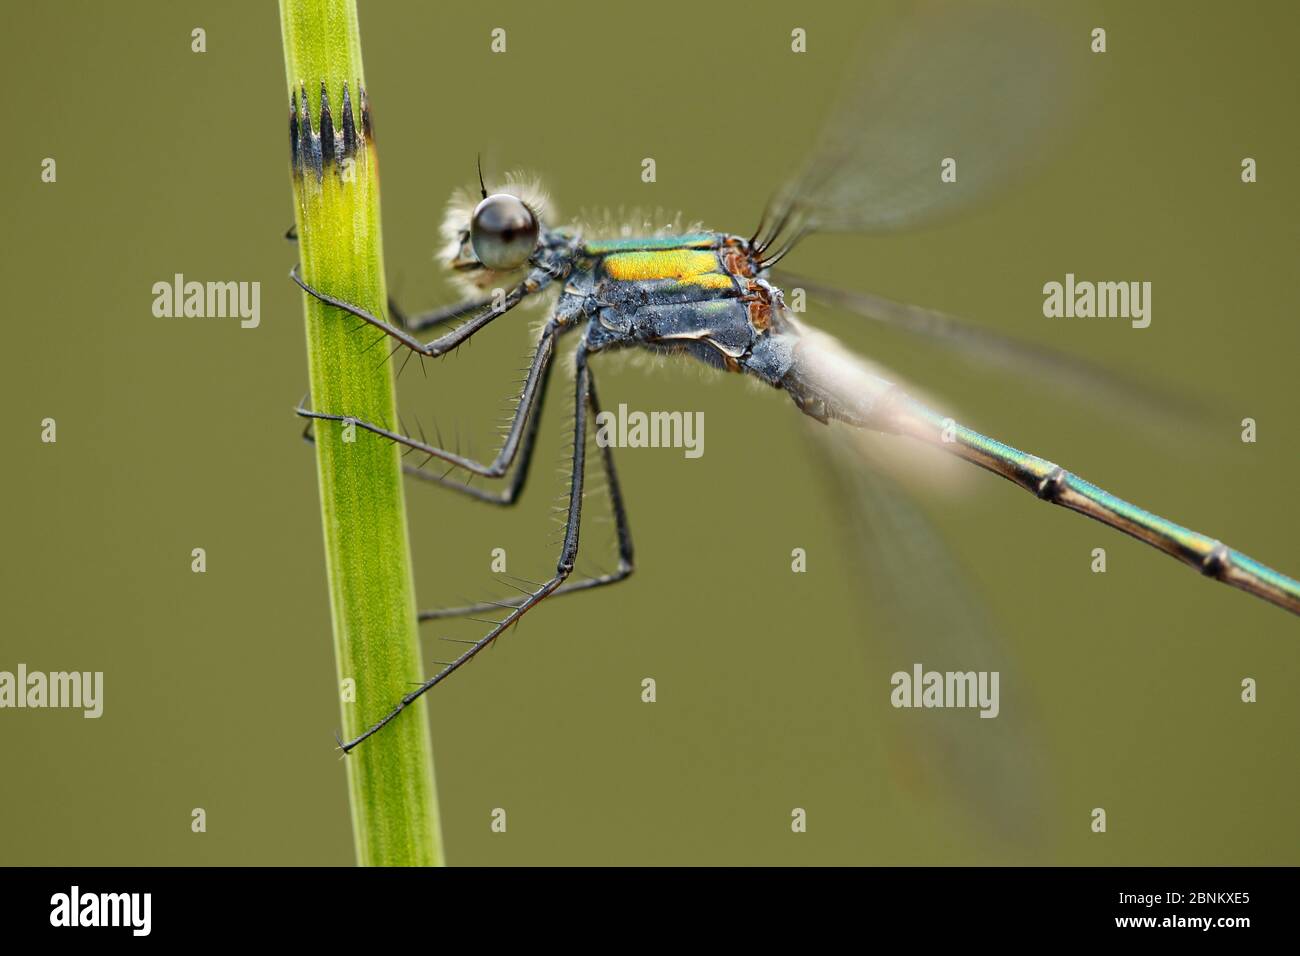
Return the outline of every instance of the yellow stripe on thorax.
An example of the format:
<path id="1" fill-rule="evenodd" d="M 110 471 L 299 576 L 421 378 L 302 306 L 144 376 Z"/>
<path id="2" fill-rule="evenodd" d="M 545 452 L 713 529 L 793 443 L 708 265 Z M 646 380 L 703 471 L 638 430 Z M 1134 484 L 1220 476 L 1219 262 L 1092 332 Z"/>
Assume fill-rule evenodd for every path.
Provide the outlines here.
<path id="1" fill-rule="evenodd" d="M 613 279 L 630 281 L 660 279 L 676 279 L 688 281 L 700 281 L 693 278 L 719 272 L 719 261 L 716 253 L 711 250 L 672 249 L 660 251 L 639 251 L 613 254 L 605 257 L 603 263 L 606 274 Z M 718 278 L 728 281 L 724 275 Z"/>
<path id="2" fill-rule="evenodd" d="M 714 272 L 682 277 L 679 282 L 692 285 L 707 289 L 724 290 L 730 290 L 735 288 L 732 278 L 724 273 Z"/>

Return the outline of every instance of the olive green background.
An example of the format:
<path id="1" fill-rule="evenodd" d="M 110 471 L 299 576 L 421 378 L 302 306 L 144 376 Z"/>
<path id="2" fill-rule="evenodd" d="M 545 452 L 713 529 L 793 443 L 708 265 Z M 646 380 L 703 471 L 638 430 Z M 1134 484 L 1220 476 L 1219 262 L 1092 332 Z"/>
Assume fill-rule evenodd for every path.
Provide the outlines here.
<path id="1" fill-rule="evenodd" d="M 68 711 L 0 711 L 0 862 L 7 864 L 349 864 L 353 858 L 343 770 L 331 735 L 339 720 L 313 460 L 290 409 L 306 388 L 302 302 L 286 276 L 295 251 L 279 237 L 291 221 L 282 54 L 275 4 L 31 4 L 10 10 L 0 49 L 6 95 L 3 548 L 0 668 L 104 670 L 106 711 L 99 721 Z M 1000 840 L 952 787 L 899 774 L 890 735 L 926 715 L 888 709 L 888 673 L 913 661 L 879 654 L 854 558 L 840 547 L 840 517 L 808 454 L 802 418 L 784 396 L 685 367 L 604 362 L 597 366 L 605 406 L 705 411 L 705 456 L 638 448 L 618 455 L 640 563 L 627 584 L 549 603 L 429 698 L 447 854 L 453 864 L 885 863 L 1272 864 L 1300 862 L 1295 747 L 1300 650 L 1294 617 L 1208 580 L 1139 544 L 976 472 L 961 496 L 921 499 L 996 617 L 1007 649 L 1035 698 L 1045 838 L 1026 846 Z M 1121 3 L 1059 6 L 1086 92 L 1063 147 L 1039 173 L 960 221 L 891 238 L 811 238 L 788 262 L 794 269 L 952 312 L 1203 399 L 1210 410 L 1202 426 L 1144 427 L 1140 410 L 1066 398 L 1028 380 L 988 375 L 827 308 L 807 316 L 937 394 L 968 423 L 1296 574 L 1296 511 L 1297 208 L 1296 13 L 1291 4 Z M 539 172 L 566 217 L 586 207 L 661 206 L 720 229 L 749 232 L 767 195 L 802 154 L 839 85 L 856 37 L 895 18 L 873 4 L 507 4 L 362 3 L 361 28 L 381 161 L 390 288 L 412 306 L 442 304 L 454 295 L 433 255 L 447 192 L 472 182 L 479 150 L 489 178 L 517 165 Z M 505 546 L 511 573 L 539 580 L 553 568 L 568 371 L 557 376 L 530 489 L 517 511 L 499 511 L 427 486 L 407 489 L 420 605 L 496 596 L 489 552 Z M 403 411 L 481 453 L 527 350 L 537 312 L 505 318 L 422 378 L 413 361 L 399 383 Z M 1064 276 L 1153 281 L 1153 325 L 1043 319 L 1041 285 Z M 180 271 L 187 279 L 261 281 L 262 322 L 153 318 L 151 285 Z M 584 568 L 612 564 L 607 522 L 584 527 Z M 435 635 L 475 636 L 472 621 L 426 634 L 425 658 L 446 657 Z M 1086 50 L 1093 25 L 1110 32 L 1105 56 Z M 489 30 L 507 28 L 508 53 L 489 54 Z M 1241 157 L 1258 159 L 1260 182 L 1240 183 Z M 1259 680 L 1259 703 L 1238 701 L 1244 676 Z M 791 548 L 808 549 L 809 573 L 791 574 Z M 58 444 L 38 441 L 43 417 L 58 419 Z M 789 53 L 792 27 L 808 30 L 809 52 Z M 1092 547 L 1108 551 L 1108 573 L 1088 572 Z M 1091 809 L 1108 810 L 1109 833 L 1089 832 Z M 791 807 L 807 809 L 808 833 L 790 833 Z M 207 549 L 207 574 L 190 573 L 191 548 Z M 494 807 L 508 810 L 508 833 L 489 832 Z M 658 183 L 640 183 L 644 156 L 657 159 Z M 1256 445 L 1238 437 L 1245 416 L 1260 423 Z M 658 702 L 639 701 L 644 676 L 658 680 Z M 208 53 L 189 51 L 193 27 L 206 28 Z M 45 156 L 57 159 L 57 184 L 39 182 Z M 193 807 L 207 810 L 207 833 L 190 832 Z"/>

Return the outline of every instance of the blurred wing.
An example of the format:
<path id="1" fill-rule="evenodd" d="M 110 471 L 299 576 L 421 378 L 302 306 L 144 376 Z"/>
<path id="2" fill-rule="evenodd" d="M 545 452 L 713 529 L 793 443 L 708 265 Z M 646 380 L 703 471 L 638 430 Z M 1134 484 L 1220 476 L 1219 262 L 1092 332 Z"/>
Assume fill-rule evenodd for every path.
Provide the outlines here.
<path id="1" fill-rule="evenodd" d="M 928 7 L 897 35 L 863 46 L 854 58 L 855 75 L 801 171 L 779 192 L 764 219 L 767 230 L 760 245 L 771 248 L 780 236 L 797 236 L 813 231 L 884 231 L 914 225 L 962 206 L 1013 176 L 1039 152 L 1054 116 L 1061 116 L 1066 84 L 1061 74 L 1062 44 L 1056 33 L 1031 13 L 975 3 Z M 941 163 L 948 158 L 956 161 L 956 181 L 941 182 Z"/>
<path id="2" fill-rule="evenodd" d="M 1206 408 L 1192 396 L 1177 394 L 1145 382 L 1138 381 L 1062 351 L 1026 342 L 942 312 L 896 301 L 866 291 L 841 289 L 782 271 L 777 277 L 785 289 L 802 288 L 812 297 L 847 310 L 872 321 L 916 335 L 971 361 L 1000 370 L 1014 378 L 1033 378 L 1054 388 L 1065 388 L 1090 402 L 1108 398 L 1129 411 L 1135 402 L 1144 409 L 1184 422 L 1202 420 Z"/>
<path id="3" fill-rule="evenodd" d="M 1040 745 L 1034 732 L 1033 693 L 1009 657 L 986 610 L 933 525 L 895 483 L 886 477 L 878 459 L 889 452 L 891 438 L 836 425 L 809 427 L 818 433 L 814 443 L 837 502 L 846 517 L 840 524 L 851 554 L 861 562 L 862 597 L 871 603 L 864 614 L 881 672 L 869 682 L 884 697 L 889 675 L 921 664 L 926 671 L 999 671 L 1000 712 L 996 718 L 981 718 L 973 709 L 882 709 L 893 732 L 889 743 L 906 771 L 903 778 L 918 776 L 932 787 L 946 789 L 984 825 L 1009 844 L 1026 851 L 1042 843 L 1041 801 L 1043 785 Z"/>

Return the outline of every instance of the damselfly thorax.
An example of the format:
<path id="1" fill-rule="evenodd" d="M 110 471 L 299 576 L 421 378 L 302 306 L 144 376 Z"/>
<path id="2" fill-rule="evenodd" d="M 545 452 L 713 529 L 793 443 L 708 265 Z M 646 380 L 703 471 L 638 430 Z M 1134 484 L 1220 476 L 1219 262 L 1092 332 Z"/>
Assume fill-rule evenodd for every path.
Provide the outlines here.
<path id="1" fill-rule="evenodd" d="M 723 233 L 694 233 L 685 235 L 577 242 L 572 273 L 567 280 L 555 314 L 586 317 L 585 346 L 591 352 L 634 346 L 689 355 L 721 370 L 750 373 L 775 386 L 790 368 L 789 337 L 795 328 L 787 319 L 781 291 L 764 279 L 762 264 L 748 240 Z"/>

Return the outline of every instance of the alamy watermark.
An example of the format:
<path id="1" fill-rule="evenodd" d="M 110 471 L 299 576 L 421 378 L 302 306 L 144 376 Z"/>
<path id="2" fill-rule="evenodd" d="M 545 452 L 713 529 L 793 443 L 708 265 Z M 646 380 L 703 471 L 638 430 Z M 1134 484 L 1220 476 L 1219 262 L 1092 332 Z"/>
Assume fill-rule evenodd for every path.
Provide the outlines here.
<path id="1" fill-rule="evenodd" d="M 186 281 L 182 273 L 176 273 L 171 282 L 161 281 L 152 284 L 154 298 L 152 312 L 155 317 L 240 318 L 241 328 L 257 328 L 260 323 L 260 281 L 210 281 L 206 282 Z"/>
<path id="2" fill-rule="evenodd" d="M 134 936 L 148 936 L 151 931 L 151 892 L 116 893 L 82 893 L 78 885 L 72 885 L 69 893 L 56 893 L 51 898 L 50 925 L 54 927 L 130 927 Z"/>
<path id="3" fill-rule="evenodd" d="M 891 677 L 892 690 L 890 697 L 892 707 L 899 708 L 978 708 L 980 718 L 996 718 L 1000 712 L 999 691 L 1000 671 L 977 671 L 951 672 L 925 671 L 921 663 L 915 663 L 911 672 L 897 671 Z"/>
<path id="4" fill-rule="evenodd" d="M 617 412 L 602 411 L 596 415 L 596 442 L 601 447 L 635 448 L 640 447 L 668 447 L 684 449 L 684 458 L 700 458 L 704 452 L 704 415 L 702 411 L 691 412 L 671 411 L 629 411 L 626 404 L 620 402 Z"/>
<path id="5" fill-rule="evenodd" d="M 1129 318 L 1132 328 L 1146 328 L 1152 323 L 1151 305 L 1152 285 L 1150 281 L 1119 282 L 1076 280 L 1074 273 L 1067 273 L 1064 282 L 1050 281 L 1043 285 L 1043 316 L 1050 318 Z"/>
<path id="6" fill-rule="evenodd" d="M 0 671 L 0 708 L 33 709 L 51 708 L 82 709 L 84 718 L 99 718 L 103 711 L 103 672 L 52 672 L 28 671 L 26 663 L 18 663 L 16 672 Z"/>

